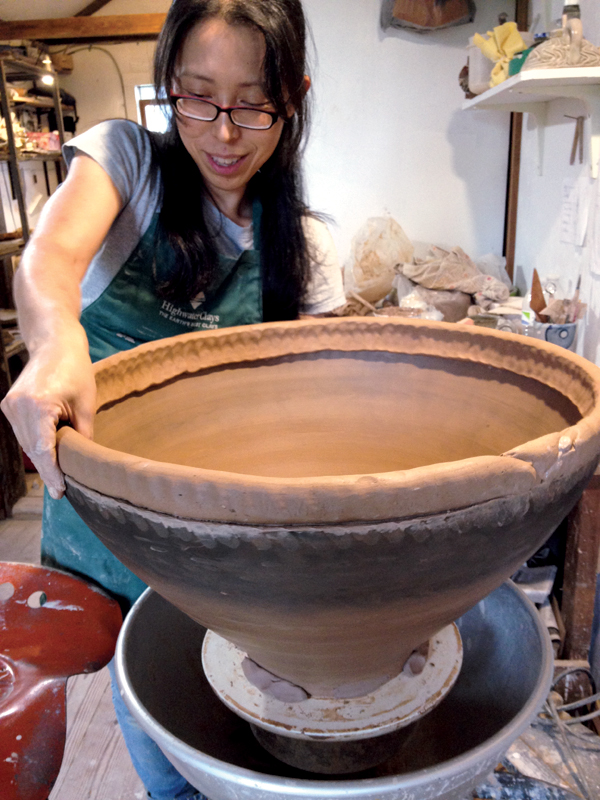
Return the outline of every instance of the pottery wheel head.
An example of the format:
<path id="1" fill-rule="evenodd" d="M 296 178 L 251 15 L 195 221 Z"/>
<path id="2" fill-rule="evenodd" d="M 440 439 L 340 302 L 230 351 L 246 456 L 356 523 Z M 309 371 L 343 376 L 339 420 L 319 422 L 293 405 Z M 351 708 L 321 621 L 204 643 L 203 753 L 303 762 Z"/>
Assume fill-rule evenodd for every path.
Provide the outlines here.
<path id="1" fill-rule="evenodd" d="M 377 737 L 410 725 L 435 708 L 452 688 L 459 674 L 462 663 L 463 651 L 460 634 L 455 624 L 450 624 L 431 638 L 427 662 L 421 674 L 412 675 L 404 671 L 375 690 L 360 697 L 345 699 L 313 696 L 299 702 L 284 702 L 262 692 L 247 679 L 242 665 L 246 654 L 233 644 L 212 631 L 207 632 L 202 651 L 203 665 L 206 677 L 218 697 L 234 712 L 252 724 L 270 732 L 298 739 L 346 742 Z"/>

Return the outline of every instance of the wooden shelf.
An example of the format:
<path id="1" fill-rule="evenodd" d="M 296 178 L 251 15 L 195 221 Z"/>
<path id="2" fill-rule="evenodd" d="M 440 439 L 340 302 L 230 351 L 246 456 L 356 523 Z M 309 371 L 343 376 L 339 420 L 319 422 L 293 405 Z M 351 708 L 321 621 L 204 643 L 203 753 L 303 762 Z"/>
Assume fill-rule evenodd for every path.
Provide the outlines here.
<path id="1" fill-rule="evenodd" d="M 44 65 L 35 62 L 29 59 L 17 57 L 4 53 L 0 53 L 0 58 L 4 63 L 7 76 L 11 81 L 20 81 L 42 76 L 49 73 L 55 75 L 53 68 L 49 69 Z"/>
<path id="2" fill-rule="evenodd" d="M 5 350 L 6 358 L 9 358 L 25 353 L 27 350 L 25 343 L 21 340 L 17 340 L 5 346 Z"/>
<path id="3" fill-rule="evenodd" d="M 18 156 L 18 162 L 35 161 L 58 161 L 62 159 L 62 155 L 60 151 L 49 151 L 44 153 L 25 151 L 21 151 Z M 0 152 L 0 162 L 5 161 L 9 161 L 9 155 L 5 152 Z"/>
<path id="4" fill-rule="evenodd" d="M 584 105 L 590 118 L 590 137 L 591 171 L 594 178 L 598 178 L 598 164 L 600 157 L 600 67 L 564 67 L 556 69 L 540 69 L 523 71 L 472 99 L 464 102 L 463 109 L 468 110 L 486 109 L 528 113 L 535 117 L 538 135 L 538 171 L 542 174 L 544 147 L 544 135 L 547 122 L 548 103 L 557 99 L 572 98 L 580 100 Z"/>
<path id="5" fill-rule="evenodd" d="M 40 98 L 24 96 L 12 98 L 11 102 L 13 107 L 21 109 L 26 108 L 50 110 L 54 108 L 54 103 L 51 97 L 40 97 Z M 66 105 L 62 104 L 62 110 L 66 113 L 73 113 L 75 109 L 73 105 Z"/>
<path id="6" fill-rule="evenodd" d="M 0 326 L 5 327 L 17 326 L 17 313 L 15 309 L 9 308 L 0 308 Z"/>
<path id="7" fill-rule="evenodd" d="M 62 155 L 60 151 L 37 152 L 27 151 L 22 151 L 19 155 L 19 161 L 37 161 L 35 160 L 44 161 L 58 161 L 62 159 Z"/>
<path id="8" fill-rule="evenodd" d="M 0 240 L 0 259 L 19 254 L 25 245 L 23 237 L 18 239 Z"/>

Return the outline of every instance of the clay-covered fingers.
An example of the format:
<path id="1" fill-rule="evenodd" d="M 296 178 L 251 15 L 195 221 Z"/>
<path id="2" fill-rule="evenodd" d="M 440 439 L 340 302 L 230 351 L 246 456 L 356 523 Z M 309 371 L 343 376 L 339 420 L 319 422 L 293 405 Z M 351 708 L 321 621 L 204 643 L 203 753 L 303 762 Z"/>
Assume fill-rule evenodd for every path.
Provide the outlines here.
<path id="1" fill-rule="evenodd" d="M 41 410 L 36 424 L 31 427 L 29 434 L 31 441 L 26 441 L 23 448 L 36 468 L 51 497 L 58 499 L 64 495 L 65 489 L 64 477 L 57 463 L 56 442 L 56 433 L 59 417 L 57 413 L 46 414 Z"/>
<path id="2" fill-rule="evenodd" d="M 21 446 L 34 465 L 52 497 L 57 499 L 63 496 L 65 489 L 64 477 L 58 465 L 56 446 L 56 433 L 59 422 L 64 421 L 69 423 L 84 436 L 91 438 L 93 431 L 93 422 L 95 407 L 95 382 L 89 360 L 73 364 L 32 359 L 2 402 L 1 408 L 10 423 Z"/>
<path id="3" fill-rule="evenodd" d="M 60 414 L 59 407 L 55 404 L 49 404 L 43 400 L 39 400 L 21 391 L 17 385 L 2 402 L 1 407 L 12 427 L 21 446 L 34 465 L 52 497 L 57 498 L 62 497 L 65 489 L 64 478 L 57 464 L 56 449 L 56 431 Z"/>

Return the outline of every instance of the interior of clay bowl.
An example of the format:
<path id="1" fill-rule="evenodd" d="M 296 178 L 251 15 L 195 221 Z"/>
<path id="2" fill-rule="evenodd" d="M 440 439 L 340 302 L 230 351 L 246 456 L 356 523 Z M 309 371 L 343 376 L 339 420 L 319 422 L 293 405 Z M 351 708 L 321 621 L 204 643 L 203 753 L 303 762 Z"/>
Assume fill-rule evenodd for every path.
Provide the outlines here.
<path id="1" fill-rule="evenodd" d="M 498 455 L 531 440 L 574 425 L 582 416 L 570 398 L 537 380 L 485 364 L 432 356 L 369 352 L 342 352 L 333 350 L 268 359 L 209 369 L 182 376 L 124 398 L 101 410 L 96 419 L 95 442 L 143 458 L 206 469 L 263 476 L 293 478 L 396 471 L 485 455 Z"/>
<path id="2" fill-rule="evenodd" d="M 194 519 L 273 524 L 297 524 L 403 518 L 467 507 L 496 498 L 521 495 L 561 478 L 578 484 L 595 469 L 600 451 L 600 370 L 588 361 L 556 346 L 518 336 L 466 326 L 395 319 L 346 318 L 273 323 L 189 334 L 153 342 L 110 357 L 95 365 L 99 401 L 93 442 L 67 427 L 58 432 L 58 461 L 65 475 L 87 489 L 159 512 Z"/>

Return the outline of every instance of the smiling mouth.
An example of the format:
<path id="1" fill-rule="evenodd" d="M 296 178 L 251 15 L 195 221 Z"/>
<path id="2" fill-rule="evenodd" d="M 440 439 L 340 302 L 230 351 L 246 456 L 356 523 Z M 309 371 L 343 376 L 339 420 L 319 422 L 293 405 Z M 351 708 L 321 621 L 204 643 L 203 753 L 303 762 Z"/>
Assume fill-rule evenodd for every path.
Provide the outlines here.
<path id="1" fill-rule="evenodd" d="M 227 157 L 220 157 L 213 155 L 208 156 L 217 166 L 225 168 L 234 166 L 240 162 L 245 156 Z"/>

